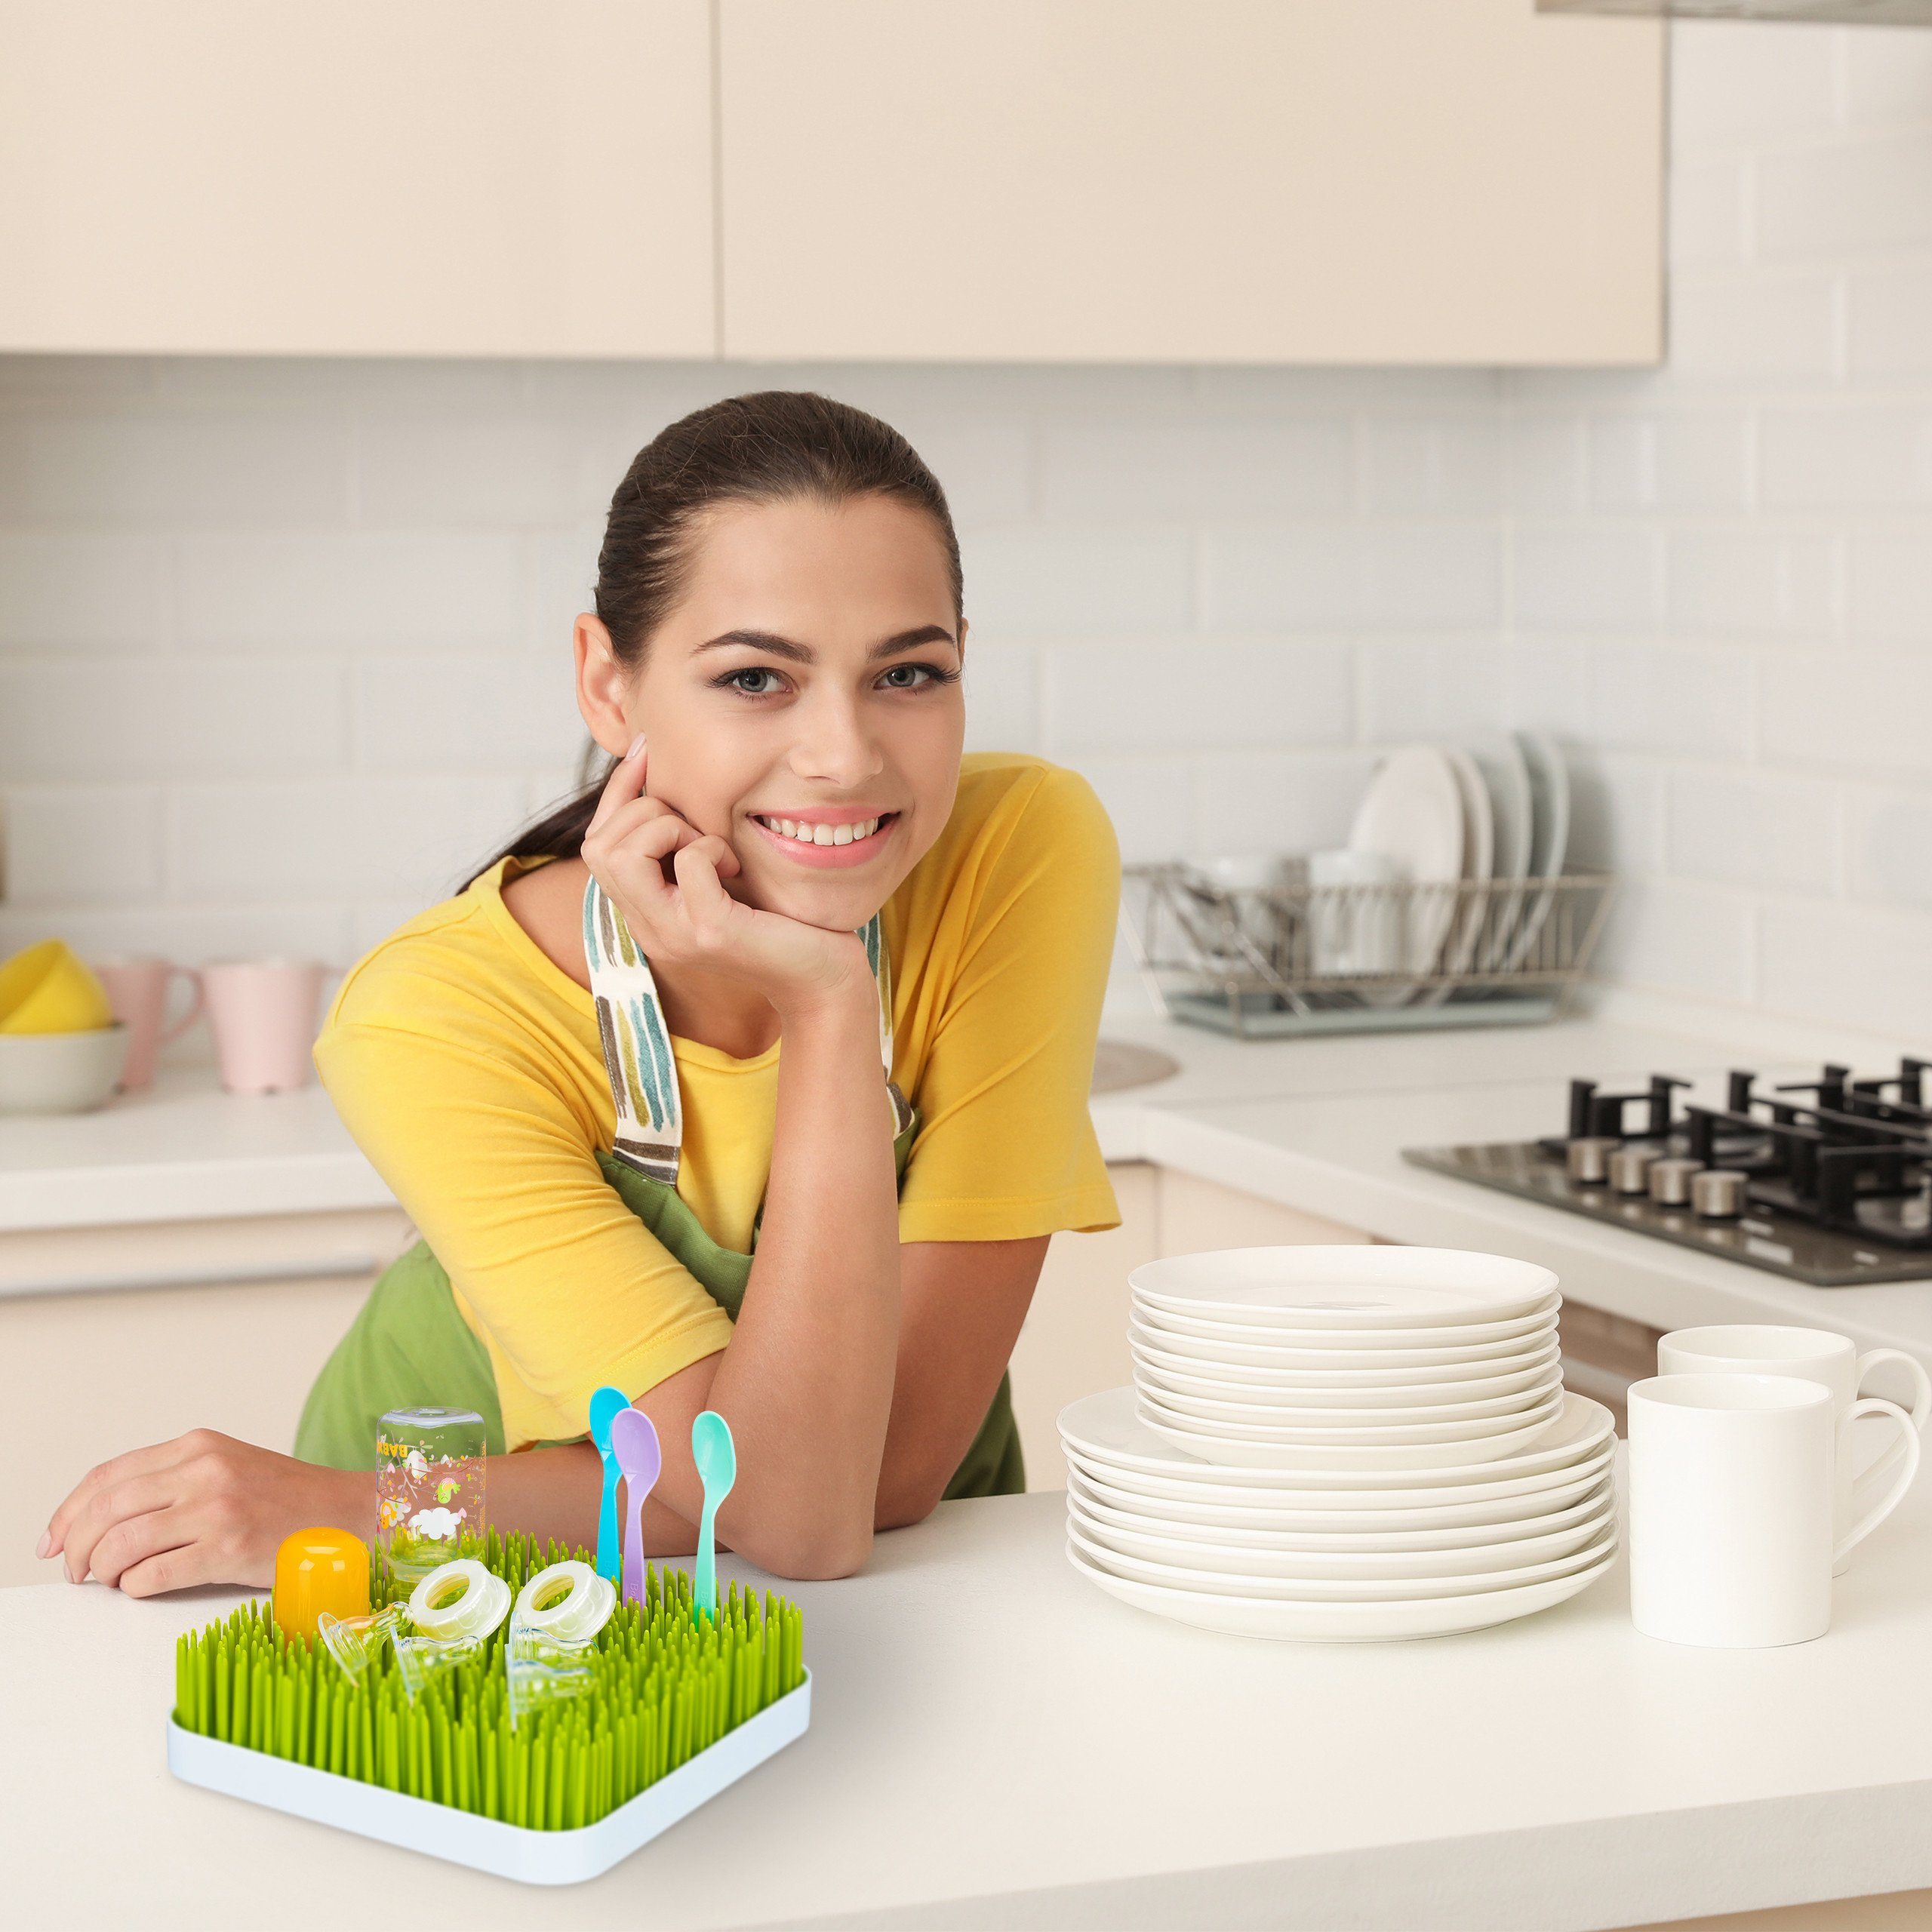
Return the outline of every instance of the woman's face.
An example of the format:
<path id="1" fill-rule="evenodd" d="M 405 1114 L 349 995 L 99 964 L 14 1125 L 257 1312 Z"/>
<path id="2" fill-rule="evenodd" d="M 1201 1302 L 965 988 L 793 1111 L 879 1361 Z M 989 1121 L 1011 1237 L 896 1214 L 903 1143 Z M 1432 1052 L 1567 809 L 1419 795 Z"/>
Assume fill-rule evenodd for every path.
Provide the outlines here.
<path id="1" fill-rule="evenodd" d="M 598 688 L 597 655 L 608 638 L 594 617 L 579 620 L 580 701 L 599 743 L 620 754 L 637 731 L 648 735 L 647 789 L 698 830 L 723 836 L 743 868 L 726 888 L 743 902 L 832 931 L 862 928 L 934 841 L 952 811 L 963 739 L 962 624 L 956 620 L 943 540 L 928 515 L 896 500 L 869 495 L 831 507 L 813 500 L 727 506 L 708 513 L 698 529 L 686 592 L 654 634 L 634 674 L 611 664 Z M 867 836 L 831 844 L 835 827 L 858 833 L 875 817 L 884 820 Z"/>

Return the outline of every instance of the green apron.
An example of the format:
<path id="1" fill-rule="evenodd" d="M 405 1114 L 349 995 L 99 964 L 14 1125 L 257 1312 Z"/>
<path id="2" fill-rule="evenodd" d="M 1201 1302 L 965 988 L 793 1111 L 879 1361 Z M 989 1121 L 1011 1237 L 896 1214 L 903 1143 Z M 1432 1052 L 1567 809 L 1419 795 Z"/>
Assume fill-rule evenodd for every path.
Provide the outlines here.
<path id="1" fill-rule="evenodd" d="M 675 1186 L 681 1146 L 681 1099 L 661 1008 L 647 963 L 615 909 L 593 880 L 585 899 L 586 955 L 618 1118 L 615 1147 L 596 1158 L 618 1197 L 735 1321 L 749 1281 L 754 1254 L 724 1248 L 713 1240 Z M 380 1275 L 353 1324 L 325 1363 L 303 1406 L 294 1452 L 303 1460 L 343 1469 L 373 1469 L 377 1420 L 389 1410 L 420 1406 L 469 1407 L 485 1417 L 491 1454 L 506 1452 L 500 1404 L 488 1350 L 457 1309 L 448 1273 L 420 1240 Z M 1024 1472 L 1008 1376 L 1004 1373 L 980 1429 L 943 1493 L 946 1499 L 1023 1492 Z M 893 1143 L 900 1184 L 921 1117 L 891 1081 L 890 968 L 877 914 L 861 933 L 880 989 L 882 1051 L 897 1131 Z M 763 1215 L 761 1204 L 750 1238 L 754 1254 Z"/>

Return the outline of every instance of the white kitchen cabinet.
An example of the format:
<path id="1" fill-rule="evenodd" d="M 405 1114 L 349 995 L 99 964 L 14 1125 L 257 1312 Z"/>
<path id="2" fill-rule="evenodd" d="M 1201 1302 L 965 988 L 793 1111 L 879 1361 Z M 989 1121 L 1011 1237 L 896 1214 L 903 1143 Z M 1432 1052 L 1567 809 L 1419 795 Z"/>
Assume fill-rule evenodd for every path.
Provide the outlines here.
<path id="1" fill-rule="evenodd" d="M 59 1564 L 37 1561 L 32 1552 L 51 1512 L 88 1469 L 111 1456 L 206 1426 L 275 1451 L 289 1452 L 302 1405 L 317 1372 L 360 1308 L 375 1274 L 412 1236 L 400 1211 L 373 1211 L 0 1236 L 0 1586 L 60 1580 Z M 42 1292 L 14 1292 L 21 1284 L 40 1284 Z"/>
<path id="2" fill-rule="evenodd" d="M 1659 22 L 1539 16 L 1529 0 L 1122 0 L 1106 7 L 996 0 L 719 0 L 722 337 L 726 354 L 747 357 L 1442 364 L 1651 364 L 1662 357 L 1664 32 Z"/>
<path id="3" fill-rule="evenodd" d="M 0 349 L 340 355 L 703 356 L 715 352 L 710 16 L 702 0 L 338 0 L 305 7 L 226 0 L 0 0 Z"/>

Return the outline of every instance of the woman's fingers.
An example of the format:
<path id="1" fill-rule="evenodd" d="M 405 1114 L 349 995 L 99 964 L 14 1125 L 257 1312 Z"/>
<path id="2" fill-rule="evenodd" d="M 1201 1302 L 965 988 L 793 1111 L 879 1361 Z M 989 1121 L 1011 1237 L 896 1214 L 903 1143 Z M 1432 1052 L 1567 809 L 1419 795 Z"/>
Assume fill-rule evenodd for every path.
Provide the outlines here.
<path id="1" fill-rule="evenodd" d="M 103 1568 L 115 1538 L 128 1524 L 175 1503 L 183 1486 L 183 1465 L 177 1464 L 122 1477 L 99 1487 L 71 1521 L 64 1543 L 66 1568 L 70 1580 L 79 1583 L 91 1571 L 106 1583 L 113 1580 Z"/>
<path id="2" fill-rule="evenodd" d="M 641 795 L 646 780 L 648 756 L 644 735 L 640 733 L 609 776 L 587 832 L 594 833 L 613 812 Z"/>
<path id="3" fill-rule="evenodd" d="M 169 1530 L 166 1546 L 129 1564 L 119 1572 L 119 1589 L 127 1595 L 139 1598 L 205 1584 L 231 1583 L 232 1567 L 220 1549 L 205 1539 Z"/>
<path id="4" fill-rule="evenodd" d="M 104 1490 L 117 1483 L 176 1465 L 211 1446 L 211 1432 L 195 1431 L 165 1442 L 125 1453 L 91 1469 L 56 1509 L 49 1521 L 45 1555 L 49 1558 L 67 1550 L 71 1528 L 81 1512 Z"/>
<path id="5" fill-rule="evenodd" d="M 676 854 L 672 865 L 683 898 L 685 912 L 694 932 L 702 940 L 721 937 L 737 908 L 721 884 L 720 868 L 728 864 L 734 872 L 738 864 L 727 842 L 716 835 L 706 835 L 683 847 Z"/>
<path id="6" fill-rule="evenodd" d="M 199 1512 L 189 1504 L 172 1504 L 117 1521 L 103 1534 L 94 1549 L 90 1567 L 94 1576 L 103 1584 L 137 1595 L 213 1580 L 218 1551 L 204 1534 Z M 149 1590 L 130 1589 L 131 1573 L 140 1568 L 147 1571 Z M 198 1574 L 183 1574 L 192 1567 Z"/>

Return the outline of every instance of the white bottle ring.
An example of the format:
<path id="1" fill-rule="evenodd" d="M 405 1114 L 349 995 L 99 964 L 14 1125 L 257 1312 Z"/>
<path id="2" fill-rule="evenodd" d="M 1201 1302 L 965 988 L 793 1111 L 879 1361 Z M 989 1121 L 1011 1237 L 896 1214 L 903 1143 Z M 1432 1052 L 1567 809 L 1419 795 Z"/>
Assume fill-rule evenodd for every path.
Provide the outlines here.
<path id="1" fill-rule="evenodd" d="M 613 1584 L 582 1561 L 570 1560 L 550 1565 L 528 1580 L 516 1600 L 512 1627 L 538 1634 L 555 1643 L 571 1645 L 586 1644 L 601 1630 L 614 1610 L 617 1595 Z"/>
<path id="2" fill-rule="evenodd" d="M 438 1641 L 482 1640 L 497 1629 L 510 1607 L 511 1592 L 508 1583 L 474 1558 L 447 1561 L 419 1580 L 409 1599 L 408 1615 L 417 1631 Z"/>

